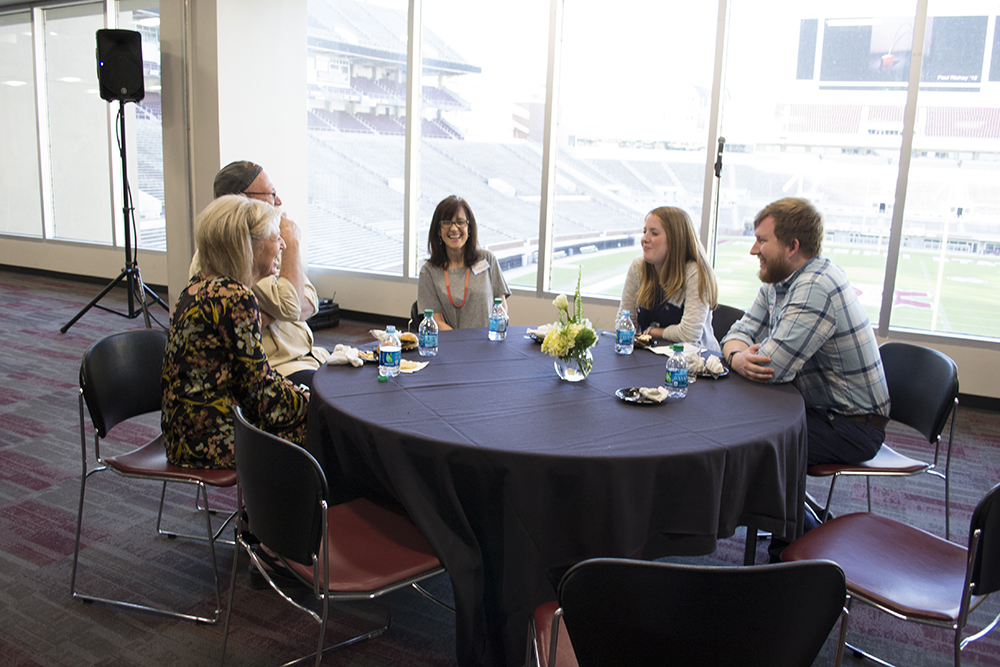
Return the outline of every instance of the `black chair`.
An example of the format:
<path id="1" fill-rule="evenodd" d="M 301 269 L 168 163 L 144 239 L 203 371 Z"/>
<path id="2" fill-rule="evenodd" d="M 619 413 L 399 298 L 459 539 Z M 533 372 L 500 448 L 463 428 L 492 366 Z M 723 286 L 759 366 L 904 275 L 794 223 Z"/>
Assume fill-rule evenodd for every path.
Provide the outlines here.
<path id="1" fill-rule="evenodd" d="M 926 472 L 944 479 L 945 488 L 945 538 L 950 539 L 950 496 L 949 473 L 956 412 L 958 405 L 959 382 L 957 365 L 951 358 L 933 349 L 913 344 L 893 341 L 884 343 L 879 347 L 891 402 L 890 420 L 906 425 L 921 433 L 934 448 L 933 461 L 929 463 L 903 455 L 884 443 L 874 458 L 856 465 L 838 464 L 825 464 L 810 466 L 807 471 L 809 476 L 832 477 L 825 507 L 817 509 L 822 522 L 828 518 L 835 485 L 840 476 L 866 476 L 868 511 L 871 511 L 870 476 L 910 476 Z M 950 415 L 951 421 L 944 472 L 938 468 L 942 434 Z"/>
<path id="2" fill-rule="evenodd" d="M 548 667 L 627 665 L 637 667 L 670 664 L 683 665 L 805 667 L 812 664 L 844 608 L 846 593 L 844 574 L 837 565 L 829 561 L 768 565 L 748 567 L 708 567 L 633 560 L 600 558 L 583 561 L 566 572 L 559 585 L 558 600 L 536 608 L 530 623 L 527 664 Z M 841 655 L 839 649 L 835 660 L 839 666 Z"/>
<path id="3" fill-rule="evenodd" d="M 967 547 L 947 541 L 920 529 L 871 513 L 855 513 L 835 518 L 807 532 L 784 550 L 782 559 L 789 562 L 820 558 L 833 560 L 842 567 L 847 580 L 848 606 L 856 599 L 900 619 L 947 629 L 954 631 L 954 665 L 960 666 L 962 648 L 985 635 L 1000 622 L 1000 614 L 980 632 L 962 638 L 970 613 L 1000 587 L 1000 484 L 989 491 L 976 507 L 971 520 Z M 872 658 L 882 664 L 890 664 L 846 643 L 856 654 Z"/>
<path id="4" fill-rule="evenodd" d="M 720 303 L 712 313 L 712 321 L 713 333 L 717 341 L 721 341 L 735 322 L 742 318 L 745 313 L 742 309 L 721 304 Z"/>
<path id="5" fill-rule="evenodd" d="M 236 526 L 236 539 L 266 582 L 288 602 L 311 616 L 320 625 L 317 652 L 285 664 L 294 664 L 314 658 L 318 667 L 325 652 L 380 635 L 392 622 L 387 593 L 410 585 L 436 603 L 450 609 L 417 584 L 445 570 L 410 518 L 362 499 L 328 507 L 329 490 L 324 473 L 315 459 L 303 448 L 252 426 L 236 409 L 235 453 L 238 464 L 238 504 L 246 511 L 252 536 Z M 384 596 L 387 612 L 383 626 L 324 649 L 329 602 L 371 599 Z M 222 662 L 225 658 L 239 557 L 234 558 L 223 640 Z M 306 585 L 320 605 L 319 614 L 292 598 L 295 593 L 286 588 Z"/>
<path id="6" fill-rule="evenodd" d="M 138 416 L 160 411 L 162 397 L 161 378 L 167 334 L 160 329 L 143 329 L 110 335 L 92 344 L 85 353 L 81 364 L 79 398 L 81 445 L 83 466 L 71 579 L 72 598 L 90 602 L 100 602 L 203 623 L 216 623 L 221 612 L 221 597 L 215 553 L 215 541 L 235 514 L 231 514 L 216 531 L 212 525 L 213 510 L 209 509 L 207 487 L 233 487 L 237 482 L 235 471 L 185 468 L 168 463 L 162 434 L 140 448 L 124 454 L 106 457 L 101 454 L 100 443 L 116 425 Z M 200 616 L 122 600 L 95 596 L 77 591 L 76 584 L 87 481 L 93 474 L 110 470 L 125 477 L 162 482 L 156 529 L 159 534 L 170 538 L 185 537 L 207 541 L 214 577 L 216 608 L 212 616 Z M 168 531 L 162 528 L 163 507 L 168 481 L 195 485 L 204 507 L 197 507 L 205 516 L 206 533 L 202 536 Z M 94 468 L 89 468 L 84 411 L 85 403 L 94 428 Z"/>
<path id="7" fill-rule="evenodd" d="M 418 309 L 418 303 L 415 299 L 411 306 L 410 315 L 407 326 L 407 331 L 413 331 L 413 327 L 416 323 L 418 327 L 421 320 L 422 313 Z"/>

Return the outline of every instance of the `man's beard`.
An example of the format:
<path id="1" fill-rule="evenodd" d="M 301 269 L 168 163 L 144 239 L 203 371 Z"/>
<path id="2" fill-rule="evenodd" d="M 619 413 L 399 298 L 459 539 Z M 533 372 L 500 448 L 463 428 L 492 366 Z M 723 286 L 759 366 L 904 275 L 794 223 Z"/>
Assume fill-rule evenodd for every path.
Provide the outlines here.
<path id="1" fill-rule="evenodd" d="M 786 279 L 794 272 L 795 268 L 787 259 L 781 258 L 777 258 L 764 261 L 764 266 L 760 268 L 758 275 L 759 279 L 764 283 L 775 284 L 782 282 Z"/>

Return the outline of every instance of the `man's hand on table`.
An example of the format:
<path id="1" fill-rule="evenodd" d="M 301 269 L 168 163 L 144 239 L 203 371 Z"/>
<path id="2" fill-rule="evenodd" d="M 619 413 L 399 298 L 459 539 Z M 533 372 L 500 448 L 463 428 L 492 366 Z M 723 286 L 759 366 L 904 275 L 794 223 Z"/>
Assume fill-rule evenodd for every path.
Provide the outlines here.
<path id="1" fill-rule="evenodd" d="M 767 356 L 757 354 L 760 344 L 758 343 L 736 352 L 730 357 L 729 364 L 733 370 L 749 380 L 761 383 L 768 383 L 774 375 L 774 369 L 770 366 L 771 358 Z"/>

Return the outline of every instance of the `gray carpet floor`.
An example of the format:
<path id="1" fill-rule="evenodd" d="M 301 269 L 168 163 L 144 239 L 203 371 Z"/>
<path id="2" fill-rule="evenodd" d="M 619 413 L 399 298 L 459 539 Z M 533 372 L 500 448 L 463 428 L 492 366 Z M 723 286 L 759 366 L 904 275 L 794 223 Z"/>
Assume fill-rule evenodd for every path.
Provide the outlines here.
<path id="1" fill-rule="evenodd" d="M 134 665 L 218 665 L 223 629 L 71 600 L 69 589 L 81 467 L 77 380 L 81 356 L 89 344 L 108 333 L 142 327 L 142 318 L 131 320 L 94 308 L 62 335 L 58 330 L 100 290 L 101 285 L 0 270 L 0 666 Z M 204 544 L 157 537 L 154 529 L 160 486 L 103 473 L 89 482 L 77 587 L 91 593 L 147 600 L 204 614 L 213 610 L 212 573 Z M 312 651 L 317 626 L 268 592 L 250 589 L 244 558 L 239 566 L 227 665 L 275 665 Z M 369 665 L 454 665 L 454 622 L 452 616 L 411 591 L 392 593 L 393 627 L 383 636 L 328 656 L 324 664 Z M 965 542 L 972 509 L 983 494 L 1000 480 L 1000 414 L 960 407 L 952 467 L 952 539 Z M 951 665 L 950 637 L 944 631 L 899 621 L 856 604 L 851 624 L 853 641 L 901 665 Z M 872 501 L 875 511 L 943 535 L 944 521 L 943 483 L 925 474 L 919 478 L 875 480 Z M 371 626 L 380 607 L 368 603 L 340 606 L 330 615 L 330 642 Z M 197 531 L 201 525 L 190 488 L 168 490 L 165 521 Z M 159 419 L 153 415 L 115 429 L 106 447 L 112 452 L 139 445 L 157 433 Z M 370 323 L 343 320 L 339 326 L 317 332 L 317 341 L 324 346 L 369 342 Z M 742 529 L 706 557 L 668 560 L 706 564 L 742 563 L 744 538 Z M 962 656 L 965 665 L 1000 665 L 1000 631 L 970 646 Z M 865 510 L 865 484 L 841 482 L 833 505 L 838 513 Z M 918 435 L 891 424 L 890 442 L 907 453 L 920 454 L 927 448 Z M 989 600 L 973 615 L 970 626 L 979 629 L 1000 610 L 1000 600 Z M 225 596 L 234 549 L 219 546 L 219 568 Z M 233 507 L 236 493 L 224 489 L 210 498 L 214 506 Z M 815 664 L 832 665 L 835 631 Z M 124 290 L 114 290 L 101 305 L 125 308 Z M 431 588 L 447 598 L 450 586 L 446 574 L 433 581 Z M 809 479 L 810 493 L 825 498 L 826 481 Z M 767 562 L 766 540 L 758 544 L 757 563 Z M 167 320 L 164 310 L 151 311 L 162 323 Z M 866 664 L 849 656 L 845 665 Z"/>

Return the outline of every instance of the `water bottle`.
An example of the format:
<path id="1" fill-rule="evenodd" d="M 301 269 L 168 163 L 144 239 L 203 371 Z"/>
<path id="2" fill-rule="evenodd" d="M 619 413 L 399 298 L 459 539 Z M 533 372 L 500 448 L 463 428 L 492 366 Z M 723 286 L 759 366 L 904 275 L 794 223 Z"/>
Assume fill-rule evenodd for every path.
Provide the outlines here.
<path id="1" fill-rule="evenodd" d="M 436 356 L 438 349 L 438 336 L 439 328 L 437 323 L 433 317 L 434 313 L 432 309 L 425 309 L 424 314 L 424 318 L 420 324 L 418 330 L 418 350 L 420 356 Z"/>
<path id="2" fill-rule="evenodd" d="M 629 355 L 633 352 L 635 329 L 630 317 L 630 310 L 627 309 L 622 311 L 616 323 L 616 335 L 615 350 L 617 354 L 625 355 Z"/>
<path id="3" fill-rule="evenodd" d="M 665 383 L 668 397 L 673 398 L 683 398 L 686 396 L 688 383 L 688 364 L 683 351 L 684 347 L 683 344 L 674 344 L 672 347 L 673 353 L 668 359 L 666 363 L 666 374 Z"/>
<path id="4" fill-rule="evenodd" d="M 492 341 L 503 341 L 506 336 L 506 332 L 508 321 L 507 313 L 503 306 L 502 298 L 495 298 L 489 317 L 489 339 Z"/>
<path id="5" fill-rule="evenodd" d="M 400 338 L 393 325 L 388 325 L 385 331 L 387 339 L 379 345 L 379 366 L 378 371 L 380 377 L 395 377 L 400 374 L 401 346 Z"/>

